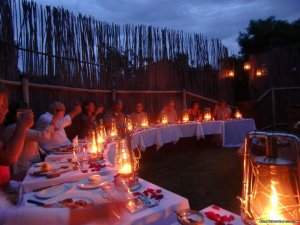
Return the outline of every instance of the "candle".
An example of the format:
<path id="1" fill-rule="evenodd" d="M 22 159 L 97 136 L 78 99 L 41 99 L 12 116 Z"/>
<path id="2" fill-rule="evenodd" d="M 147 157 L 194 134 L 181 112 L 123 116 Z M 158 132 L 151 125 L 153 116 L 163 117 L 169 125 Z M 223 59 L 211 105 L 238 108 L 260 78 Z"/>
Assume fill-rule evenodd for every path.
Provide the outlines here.
<path id="1" fill-rule="evenodd" d="M 237 110 L 235 114 L 235 118 L 237 119 L 241 119 L 242 118 L 242 114 Z"/>
<path id="2" fill-rule="evenodd" d="M 132 172 L 132 168 L 129 162 L 125 162 L 127 163 L 124 163 L 121 167 L 119 171 L 119 175 L 120 174 L 126 175 L 131 173 Z"/>
<path id="3" fill-rule="evenodd" d="M 133 129 L 133 125 L 130 119 L 128 119 L 127 122 L 127 127 L 128 131 L 132 131 Z"/>
<path id="4" fill-rule="evenodd" d="M 204 113 L 204 120 L 206 121 L 210 121 L 211 119 L 211 114 L 210 113 L 206 113 L 205 115 Z"/>
<path id="5" fill-rule="evenodd" d="M 148 121 L 147 116 L 143 116 L 142 119 L 141 123 L 141 127 L 145 128 L 148 127 Z"/>
<path id="6" fill-rule="evenodd" d="M 189 121 L 189 116 L 187 112 L 185 112 L 183 113 L 183 117 L 182 121 L 185 123 Z"/>
<path id="7" fill-rule="evenodd" d="M 168 123 L 168 119 L 166 115 L 163 115 L 162 118 L 161 122 L 163 123 L 161 124 L 167 124 Z"/>

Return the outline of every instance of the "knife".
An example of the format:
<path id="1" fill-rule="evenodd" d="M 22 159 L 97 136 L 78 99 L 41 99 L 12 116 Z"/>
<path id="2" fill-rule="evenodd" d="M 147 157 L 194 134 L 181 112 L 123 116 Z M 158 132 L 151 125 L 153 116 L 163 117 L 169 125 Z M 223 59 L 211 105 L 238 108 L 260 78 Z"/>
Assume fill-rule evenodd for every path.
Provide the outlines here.
<path id="1" fill-rule="evenodd" d="M 30 203 L 34 204 L 38 206 L 44 206 L 45 204 L 45 203 L 38 201 L 30 199 L 28 199 L 27 202 Z"/>

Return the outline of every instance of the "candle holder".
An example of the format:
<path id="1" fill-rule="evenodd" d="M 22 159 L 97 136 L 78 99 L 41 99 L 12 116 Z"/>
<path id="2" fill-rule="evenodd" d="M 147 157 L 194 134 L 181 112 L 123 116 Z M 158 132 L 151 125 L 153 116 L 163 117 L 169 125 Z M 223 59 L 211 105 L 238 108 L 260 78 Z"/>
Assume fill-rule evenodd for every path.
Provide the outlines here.
<path id="1" fill-rule="evenodd" d="M 182 121 L 183 123 L 187 123 L 189 120 L 189 116 L 187 111 L 185 110 L 183 113 L 182 117 Z"/>
<path id="2" fill-rule="evenodd" d="M 124 190 L 124 188 L 129 188 L 130 192 L 138 189 L 142 186 L 138 180 L 138 172 L 137 174 L 138 166 L 138 161 L 140 157 L 140 152 L 138 157 L 135 156 L 129 144 L 128 140 L 122 139 L 117 141 L 116 153 L 115 160 L 115 169 L 117 170 L 118 174 L 115 178 L 115 183 L 116 189 L 120 190 Z M 128 133 L 127 139 L 129 140 L 130 136 Z"/>
<path id="3" fill-rule="evenodd" d="M 242 119 L 242 115 L 238 109 L 237 109 L 234 115 L 235 118 L 238 119 Z"/>
<path id="4" fill-rule="evenodd" d="M 166 114 L 163 114 L 161 119 L 161 123 L 164 125 L 167 125 L 168 123 L 168 119 Z"/>
<path id="5" fill-rule="evenodd" d="M 300 176 L 299 172 L 300 168 L 300 152 L 299 148 L 300 140 L 297 136 L 283 133 L 251 132 L 245 140 L 243 179 L 243 187 L 241 201 L 241 215 L 244 222 L 249 225 L 268 224 L 282 224 L 287 222 L 296 221 L 300 219 L 300 203 L 299 186 Z"/>
<path id="6" fill-rule="evenodd" d="M 210 121 L 212 118 L 210 108 L 205 108 L 204 111 L 204 117 L 203 115 L 204 119 L 202 120 L 206 121 Z"/>
<path id="7" fill-rule="evenodd" d="M 149 126 L 147 115 L 144 115 L 141 120 L 141 127 L 144 128 L 148 128 Z"/>

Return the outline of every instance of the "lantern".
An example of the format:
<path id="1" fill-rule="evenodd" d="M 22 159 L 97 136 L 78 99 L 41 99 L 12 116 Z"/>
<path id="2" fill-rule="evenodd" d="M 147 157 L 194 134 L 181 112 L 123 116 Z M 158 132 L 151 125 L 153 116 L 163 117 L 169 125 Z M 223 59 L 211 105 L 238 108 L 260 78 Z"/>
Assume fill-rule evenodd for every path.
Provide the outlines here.
<path id="1" fill-rule="evenodd" d="M 146 128 L 147 128 L 149 124 L 148 125 L 148 120 L 147 115 L 144 115 L 141 120 L 141 127 Z"/>
<path id="2" fill-rule="evenodd" d="M 234 75 L 234 70 L 229 70 L 228 72 L 228 76 L 229 78 L 233 78 L 235 74 Z"/>
<path id="3" fill-rule="evenodd" d="M 263 75 L 262 72 L 262 70 L 261 69 L 257 69 L 256 72 L 256 76 L 259 77 Z"/>
<path id="4" fill-rule="evenodd" d="M 287 222 L 294 223 L 300 218 L 300 204 L 299 185 L 300 177 L 299 173 L 300 163 L 300 152 L 299 148 L 300 140 L 297 136 L 281 133 L 251 132 L 245 140 L 243 180 L 243 189 L 241 201 L 241 214 L 243 221 L 247 224 L 283 224 Z M 285 143 L 285 145 L 279 146 L 280 143 Z"/>
<path id="5" fill-rule="evenodd" d="M 133 129 L 133 125 L 131 119 L 128 118 L 127 121 L 127 129 L 130 133 Z"/>
<path id="6" fill-rule="evenodd" d="M 120 189 L 127 188 L 128 188 L 132 191 L 138 189 L 141 185 L 138 181 L 137 171 L 138 169 L 138 161 L 140 157 L 140 153 L 138 157 L 134 156 L 133 151 L 128 147 L 126 139 L 122 139 L 117 141 L 116 153 L 115 158 L 115 168 L 118 173 L 118 176 L 116 176 L 115 181 L 116 187 Z"/>
<path id="7" fill-rule="evenodd" d="M 164 125 L 166 125 L 168 123 L 168 119 L 166 114 L 163 114 L 161 119 L 161 123 Z"/>
<path id="8" fill-rule="evenodd" d="M 189 116 L 187 111 L 184 111 L 183 113 L 182 120 L 184 123 L 188 122 L 189 120 Z"/>
<path id="9" fill-rule="evenodd" d="M 249 62 L 245 62 L 244 65 L 244 69 L 245 71 L 249 71 L 251 68 L 250 63 Z"/>
<path id="10" fill-rule="evenodd" d="M 87 138 L 88 151 L 93 155 L 96 155 L 98 151 L 96 139 L 96 135 L 94 131 L 90 131 Z"/>
<path id="11" fill-rule="evenodd" d="M 117 137 L 118 133 L 116 125 L 114 118 L 111 123 L 111 127 L 110 134 L 111 138 L 113 138 Z"/>
<path id="12" fill-rule="evenodd" d="M 242 119 L 242 114 L 238 111 L 240 110 L 236 110 L 235 114 L 234 115 L 236 119 Z"/>
<path id="13" fill-rule="evenodd" d="M 212 119 L 211 115 L 210 108 L 205 108 L 204 111 L 204 121 L 210 121 Z"/>

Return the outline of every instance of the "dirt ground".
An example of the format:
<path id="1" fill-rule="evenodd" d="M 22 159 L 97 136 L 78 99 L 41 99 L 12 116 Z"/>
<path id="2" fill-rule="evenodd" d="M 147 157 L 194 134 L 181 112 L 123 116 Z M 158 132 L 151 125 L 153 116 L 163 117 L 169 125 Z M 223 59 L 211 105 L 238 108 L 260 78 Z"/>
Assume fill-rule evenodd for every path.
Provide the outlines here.
<path id="1" fill-rule="evenodd" d="M 142 178 L 180 195 L 187 198 L 189 201 L 191 209 L 200 210 L 210 205 L 214 204 L 240 215 L 240 203 L 237 197 L 240 196 L 242 180 L 242 165 L 237 153 L 238 148 L 224 148 L 216 146 L 213 142 L 206 139 L 198 141 L 194 138 L 181 139 L 177 144 L 168 144 L 164 146 L 158 151 L 153 147 L 148 148 L 142 155 L 140 162 L 139 176 Z"/>

